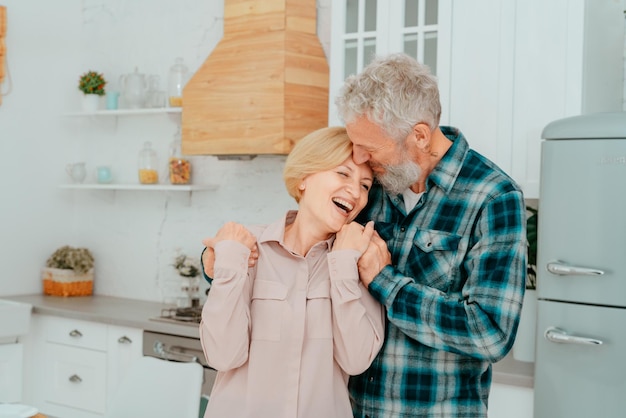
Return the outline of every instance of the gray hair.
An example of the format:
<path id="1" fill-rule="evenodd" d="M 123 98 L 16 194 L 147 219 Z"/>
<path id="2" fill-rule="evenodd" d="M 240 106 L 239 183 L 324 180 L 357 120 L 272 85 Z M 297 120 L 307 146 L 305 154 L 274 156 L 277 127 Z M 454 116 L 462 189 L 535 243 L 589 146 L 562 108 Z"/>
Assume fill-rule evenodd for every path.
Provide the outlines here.
<path id="1" fill-rule="evenodd" d="M 417 123 L 426 123 L 432 130 L 438 127 L 441 113 L 441 106 L 436 78 L 430 73 L 429 67 L 418 62 L 406 54 L 397 53 L 382 57 L 377 57 L 358 74 L 347 78 L 336 101 L 340 117 L 347 124 L 362 116 L 366 116 L 370 121 L 381 127 L 384 132 L 398 141 L 403 140 Z"/>

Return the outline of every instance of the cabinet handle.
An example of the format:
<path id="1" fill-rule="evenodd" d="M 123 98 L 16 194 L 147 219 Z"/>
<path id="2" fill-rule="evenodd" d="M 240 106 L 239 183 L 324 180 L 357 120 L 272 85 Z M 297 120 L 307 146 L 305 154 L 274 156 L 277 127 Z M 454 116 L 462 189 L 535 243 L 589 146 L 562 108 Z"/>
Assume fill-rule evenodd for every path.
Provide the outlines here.
<path id="1" fill-rule="evenodd" d="M 118 343 L 123 344 L 132 344 L 132 340 L 128 337 L 127 336 L 123 336 L 118 339 Z"/>
<path id="2" fill-rule="evenodd" d="M 587 345 L 602 345 L 604 341 L 596 339 L 587 337 L 570 335 L 565 331 L 556 327 L 548 327 L 544 333 L 544 337 L 549 341 L 556 343 L 576 344 Z"/>
<path id="3" fill-rule="evenodd" d="M 596 276 L 600 276 L 604 274 L 604 271 L 600 270 L 583 267 L 569 265 L 562 263 L 558 261 L 548 263 L 546 267 L 547 271 L 553 274 L 558 275 L 573 275 Z"/>
<path id="4" fill-rule="evenodd" d="M 78 338 L 82 337 L 83 335 L 79 330 L 73 329 L 69 334 L 69 336 L 73 337 Z"/>
<path id="5" fill-rule="evenodd" d="M 69 377 L 69 381 L 73 383 L 78 383 L 82 382 L 82 378 L 79 376 L 75 374 Z"/>

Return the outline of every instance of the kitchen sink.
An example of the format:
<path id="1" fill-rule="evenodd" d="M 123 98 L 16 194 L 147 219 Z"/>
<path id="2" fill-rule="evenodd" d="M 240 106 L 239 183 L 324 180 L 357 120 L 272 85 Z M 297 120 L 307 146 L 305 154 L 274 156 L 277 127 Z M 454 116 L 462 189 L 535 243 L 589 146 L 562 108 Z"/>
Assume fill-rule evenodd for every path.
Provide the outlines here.
<path id="1" fill-rule="evenodd" d="M 18 336 L 26 334 L 30 331 L 29 330 L 32 306 L 29 304 L 0 299 L 0 343 L 14 343 Z"/>

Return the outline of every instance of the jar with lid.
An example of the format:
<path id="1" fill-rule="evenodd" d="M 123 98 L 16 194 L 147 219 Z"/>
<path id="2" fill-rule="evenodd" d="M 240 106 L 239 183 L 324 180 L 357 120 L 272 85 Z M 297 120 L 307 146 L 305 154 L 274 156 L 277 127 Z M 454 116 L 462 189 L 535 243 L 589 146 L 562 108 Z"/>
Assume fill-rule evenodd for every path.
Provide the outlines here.
<path id="1" fill-rule="evenodd" d="M 188 69 L 183 62 L 183 58 L 177 57 L 175 60 L 175 64 L 169 69 L 168 89 L 169 103 L 171 107 L 182 107 L 182 101 L 183 89 L 188 79 Z"/>
<path id="2" fill-rule="evenodd" d="M 143 147 L 140 151 L 138 157 L 138 168 L 139 180 L 141 184 L 154 184 L 158 183 L 157 156 L 156 152 L 152 148 L 151 142 L 145 142 Z"/>
<path id="3" fill-rule="evenodd" d="M 191 165 L 188 159 L 183 158 L 181 150 L 181 142 L 177 134 L 170 147 L 171 149 L 169 161 L 169 169 L 170 183 L 174 185 L 179 184 L 189 184 L 191 179 Z"/>

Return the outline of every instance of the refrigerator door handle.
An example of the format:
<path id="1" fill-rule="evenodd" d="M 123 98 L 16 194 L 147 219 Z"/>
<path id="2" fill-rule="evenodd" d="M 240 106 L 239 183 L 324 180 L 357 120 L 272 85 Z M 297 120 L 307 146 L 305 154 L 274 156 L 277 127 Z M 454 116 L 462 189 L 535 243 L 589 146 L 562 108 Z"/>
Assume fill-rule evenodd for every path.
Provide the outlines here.
<path id="1" fill-rule="evenodd" d="M 573 266 L 565 264 L 559 261 L 557 261 L 548 263 L 546 267 L 548 271 L 553 274 L 560 275 L 576 275 L 599 276 L 605 273 L 601 270 L 582 267 Z"/>
<path id="2" fill-rule="evenodd" d="M 578 344 L 587 345 L 602 345 L 603 341 L 596 339 L 585 337 L 570 335 L 563 330 L 556 327 L 550 327 L 545 330 L 544 336 L 547 340 L 556 343 Z"/>

